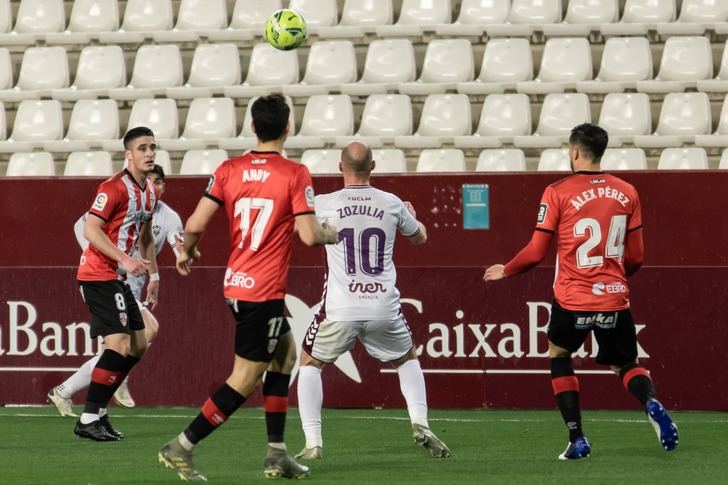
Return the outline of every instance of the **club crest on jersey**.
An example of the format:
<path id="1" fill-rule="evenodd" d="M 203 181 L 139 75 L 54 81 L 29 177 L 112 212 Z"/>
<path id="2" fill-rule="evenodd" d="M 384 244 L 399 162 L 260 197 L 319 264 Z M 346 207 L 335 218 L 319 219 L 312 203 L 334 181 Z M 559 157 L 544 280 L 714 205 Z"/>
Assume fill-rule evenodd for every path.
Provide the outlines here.
<path id="1" fill-rule="evenodd" d="M 122 325 L 126 327 L 128 322 L 128 317 L 126 312 L 119 312 L 119 320 Z"/>
<path id="2" fill-rule="evenodd" d="M 96 198 L 92 207 L 95 210 L 99 211 L 103 211 L 108 201 L 108 197 L 107 194 L 102 192 L 98 194 Z"/>
<path id="3" fill-rule="evenodd" d="M 537 219 L 537 223 L 540 224 L 544 222 L 546 218 L 548 208 L 548 204 L 542 203 L 539 207 L 538 217 Z"/>
<path id="4" fill-rule="evenodd" d="M 152 229 L 153 233 L 153 234 L 156 238 L 159 234 L 161 230 L 161 227 L 158 225 L 153 225 Z"/>
<path id="5" fill-rule="evenodd" d="M 315 195 L 314 190 L 312 186 L 307 186 L 305 190 L 305 194 L 307 205 L 312 208 L 314 207 Z"/>
<path id="6" fill-rule="evenodd" d="M 270 355 L 271 354 L 274 352 L 277 345 L 279 339 L 275 338 L 276 339 L 270 339 L 268 342 L 267 351 Z"/>

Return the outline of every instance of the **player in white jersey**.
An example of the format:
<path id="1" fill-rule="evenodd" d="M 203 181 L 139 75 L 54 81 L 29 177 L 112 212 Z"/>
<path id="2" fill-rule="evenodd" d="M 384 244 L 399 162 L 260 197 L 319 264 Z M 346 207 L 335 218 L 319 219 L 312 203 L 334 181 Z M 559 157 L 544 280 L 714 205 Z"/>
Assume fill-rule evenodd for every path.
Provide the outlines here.
<path id="1" fill-rule="evenodd" d="M 370 148 L 359 142 L 350 142 L 342 152 L 340 167 L 344 180 L 344 190 L 315 197 L 316 216 L 338 228 L 339 244 L 326 246 L 328 271 L 322 304 L 304 339 L 298 381 L 299 410 L 306 439 L 305 448 L 295 457 L 303 459 L 322 459 L 321 409 L 323 398 L 321 369 L 352 348 L 358 338 L 372 357 L 396 367 L 401 390 L 407 404 L 415 442 L 425 447 L 436 458 L 451 456 L 448 447 L 431 432 L 427 418 L 426 387 L 411 334 L 400 308 L 400 294 L 396 287 L 396 270 L 392 260 L 395 241 L 398 231 L 414 244 L 424 244 L 427 238 L 425 226 L 418 221 L 413 207 L 392 194 L 369 186 L 370 174 L 375 166 Z"/>
<path id="2" fill-rule="evenodd" d="M 62 416 L 77 416 L 73 413 L 71 398 L 75 393 L 88 386 L 91 379 L 91 374 L 100 356 L 95 356 L 83 364 L 76 372 L 60 385 L 52 388 L 48 394 L 48 400 L 55 405 Z M 165 243 L 169 244 L 173 252 L 177 255 L 177 245 L 182 241 L 183 227 L 180 216 L 167 205 L 159 201 L 153 216 L 152 225 L 156 254 L 160 253 Z M 147 274 L 141 276 L 127 275 L 127 283 L 130 287 L 140 309 L 145 325 L 145 334 L 147 342 L 151 343 L 158 333 L 159 325 L 156 319 L 146 304 L 142 304 L 142 292 L 147 280 Z M 163 168 L 159 165 L 155 165 L 153 171 L 148 175 L 149 179 L 154 185 L 160 199 L 165 190 L 165 174 Z M 124 407 L 134 407 L 135 403 L 129 392 L 127 378 L 117 390 L 114 395 L 115 402 Z M 77 240 L 82 249 L 86 249 L 89 243 L 83 235 L 84 228 L 88 214 L 84 213 L 74 225 L 74 229 Z M 159 279 L 158 273 L 150 277 Z M 137 256 L 136 252 L 133 257 Z"/>

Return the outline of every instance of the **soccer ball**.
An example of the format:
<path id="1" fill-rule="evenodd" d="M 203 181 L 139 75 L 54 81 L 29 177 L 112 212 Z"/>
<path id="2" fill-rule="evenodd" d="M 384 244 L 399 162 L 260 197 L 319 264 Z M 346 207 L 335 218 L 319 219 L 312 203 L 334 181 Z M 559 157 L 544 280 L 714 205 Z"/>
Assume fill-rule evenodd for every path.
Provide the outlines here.
<path id="1" fill-rule="evenodd" d="M 289 9 L 283 9 L 275 12 L 267 20 L 265 28 L 265 39 L 275 48 L 281 50 L 291 50 L 300 46 L 307 39 L 307 30 L 305 21 L 301 15 L 294 11 Z"/>

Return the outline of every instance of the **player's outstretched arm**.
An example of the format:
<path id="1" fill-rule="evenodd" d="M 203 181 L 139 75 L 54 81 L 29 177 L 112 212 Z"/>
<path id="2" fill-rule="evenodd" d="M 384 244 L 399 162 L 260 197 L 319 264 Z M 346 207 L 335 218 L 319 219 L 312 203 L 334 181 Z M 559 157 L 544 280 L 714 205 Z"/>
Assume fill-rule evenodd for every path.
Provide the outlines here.
<path id="1" fill-rule="evenodd" d="M 419 245 L 425 244 L 427 240 L 427 232 L 426 227 L 422 223 L 418 221 L 419 228 L 417 232 L 411 236 L 408 237 L 408 239 L 412 244 Z"/>
<path id="2" fill-rule="evenodd" d="M 327 223 L 319 224 L 314 214 L 309 213 L 296 216 L 295 225 L 295 230 L 298 234 L 302 242 L 308 246 L 312 246 L 328 244 L 336 244 L 338 241 L 338 235 L 335 228 Z"/>
<path id="3" fill-rule="evenodd" d="M 148 261 L 141 259 L 132 258 L 119 249 L 108 237 L 103 231 L 103 227 L 106 222 L 100 217 L 93 214 L 89 214 L 84 229 L 83 234 L 87 241 L 95 248 L 103 254 L 114 261 L 118 262 L 129 274 L 139 276 L 147 272 L 146 265 Z"/>
<path id="4" fill-rule="evenodd" d="M 535 230 L 529 243 L 509 262 L 505 265 L 499 264 L 489 267 L 485 272 L 483 277 L 484 281 L 494 281 L 525 272 L 537 265 L 545 258 L 553 236 L 552 231 Z"/>
<path id="5" fill-rule="evenodd" d="M 625 273 L 628 278 L 639 270 L 643 263 L 644 257 L 644 247 L 642 229 L 638 227 L 638 229 L 628 232 L 625 248 L 625 258 L 624 263 Z"/>
<path id="6" fill-rule="evenodd" d="M 199 202 L 194 212 L 187 221 L 184 232 L 184 242 L 178 247 L 179 253 L 176 263 L 177 271 L 184 276 L 188 276 L 192 262 L 200 258 L 201 254 L 197 248 L 198 243 L 209 222 L 219 207 L 218 203 L 207 197 L 202 197 Z"/>
<path id="7" fill-rule="evenodd" d="M 74 225 L 74 231 L 77 241 L 81 247 L 81 249 L 85 251 L 89 245 L 88 240 L 84 236 L 84 230 L 88 213 L 84 213 L 76 222 Z"/>

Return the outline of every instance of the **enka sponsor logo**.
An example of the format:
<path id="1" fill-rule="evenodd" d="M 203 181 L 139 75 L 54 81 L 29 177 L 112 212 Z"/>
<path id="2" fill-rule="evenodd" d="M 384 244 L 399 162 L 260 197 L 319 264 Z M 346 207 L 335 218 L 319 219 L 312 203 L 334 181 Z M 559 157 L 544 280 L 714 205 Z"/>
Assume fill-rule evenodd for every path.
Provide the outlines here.
<path id="1" fill-rule="evenodd" d="M 605 329 L 615 328 L 616 326 L 618 316 L 618 312 L 608 313 L 578 314 L 576 321 L 576 328 L 588 329 L 594 326 Z"/>
<path id="2" fill-rule="evenodd" d="M 233 272 L 232 268 L 227 268 L 225 275 L 224 282 L 224 287 L 233 286 L 248 289 L 255 287 L 255 280 L 243 272 Z"/>
<path id="3" fill-rule="evenodd" d="M 362 293 L 367 294 L 382 293 L 386 293 L 387 289 L 379 282 L 375 283 L 364 283 L 351 281 L 348 286 L 348 290 L 352 293 Z"/>
<path id="4" fill-rule="evenodd" d="M 0 355 L 13 356 L 24 356 L 36 354 L 48 357 L 63 356 L 92 356 L 98 354 L 100 346 L 100 339 L 91 339 L 90 334 L 90 325 L 85 322 L 60 323 L 51 321 L 39 322 L 37 307 L 28 301 L 7 301 L 7 327 L 3 324 L 0 328 Z"/>
<path id="5" fill-rule="evenodd" d="M 610 294 L 625 293 L 627 292 L 627 286 L 619 282 L 609 283 L 606 284 L 601 282 L 593 284 L 592 290 L 593 294 L 600 296 L 606 293 Z"/>

